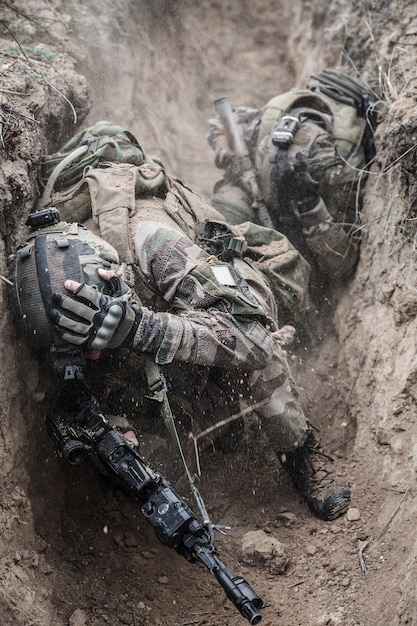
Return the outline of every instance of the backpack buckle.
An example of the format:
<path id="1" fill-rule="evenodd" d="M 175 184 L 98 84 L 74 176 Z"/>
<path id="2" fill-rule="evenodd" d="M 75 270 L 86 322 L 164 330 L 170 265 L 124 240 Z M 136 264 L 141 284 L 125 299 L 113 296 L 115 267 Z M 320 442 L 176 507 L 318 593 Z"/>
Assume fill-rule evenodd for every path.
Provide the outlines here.
<path id="1" fill-rule="evenodd" d="M 234 257 L 242 257 L 247 248 L 247 244 L 246 240 L 243 236 L 239 236 L 232 232 L 226 223 L 218 222 L 207 219 L 199 224 L 199 243 L 205 248 L 207 252 L 216 256 L 220 259 L 226 261 Z"/>
<path id="2" fill-rule="evenodd" d="M 293 115 L 284 115 L 280 120 L 278 128 L 273 132 L 272 137 L 272 141 L 273 145 L 283 148 L 288 148 L 294 140 L 294 135 L 298 129 L 300 124 L 300 121 L 298 117 Z"/>
<path id="3" fill-rule="evenodd" d="M 87 139 L 88 153 L 95 153 L 98 147 L 99 137 L 91 137 Z"/>

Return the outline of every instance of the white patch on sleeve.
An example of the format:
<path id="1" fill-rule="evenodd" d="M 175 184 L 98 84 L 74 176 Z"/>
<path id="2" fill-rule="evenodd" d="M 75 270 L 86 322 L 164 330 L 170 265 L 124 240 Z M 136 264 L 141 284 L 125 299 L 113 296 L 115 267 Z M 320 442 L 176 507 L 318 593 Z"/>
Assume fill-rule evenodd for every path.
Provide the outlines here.
<path id="1" fill-rule="evenodd" d="M 228 266 L 224 265 L 210 265 L 210 269 L 211 269 L 218 283 L 225 286 L 236 287 L 238 286 Z"/>

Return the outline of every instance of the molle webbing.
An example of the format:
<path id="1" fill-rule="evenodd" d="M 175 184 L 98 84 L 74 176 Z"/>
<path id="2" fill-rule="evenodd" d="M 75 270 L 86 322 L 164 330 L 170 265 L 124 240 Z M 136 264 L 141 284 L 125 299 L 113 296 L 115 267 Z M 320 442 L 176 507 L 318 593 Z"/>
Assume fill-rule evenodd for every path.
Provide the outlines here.
<path id="1" fill-rule="evenodd" d="M 39 235 L 35 240 L 35 244 L 34 248 L 35 252 L 35 261 L 38 281 L 39 283 L 39 288 L 42 298 L 45 310 L 48 315 L 51 310 L 53 305 L 52 296 L 52 291 L 50 279 L 50 274 L 48 270 L 47 245 L 47 234 Z"/>

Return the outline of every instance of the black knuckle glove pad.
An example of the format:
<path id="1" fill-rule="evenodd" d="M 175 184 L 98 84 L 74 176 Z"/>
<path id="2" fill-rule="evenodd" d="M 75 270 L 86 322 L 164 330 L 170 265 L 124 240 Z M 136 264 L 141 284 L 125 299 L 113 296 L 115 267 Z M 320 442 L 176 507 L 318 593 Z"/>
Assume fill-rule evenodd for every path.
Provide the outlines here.
<path id="1" fill-rule="evenodd" d="M 106 348 L 114 349 L 123 346 L 130 337 L 140 318 L 140 310 L 131 299 L 129 291 L 124 296 L 114 297 L 103 295 L 94 287 L 83 284 L 70 296 L 62 294 L 55 294 L 54 299 L 58 306 L 52 313 L 56 328 L 64 340 L 72 344 L 84 347 L 89 350 L 102 350 Z"/>

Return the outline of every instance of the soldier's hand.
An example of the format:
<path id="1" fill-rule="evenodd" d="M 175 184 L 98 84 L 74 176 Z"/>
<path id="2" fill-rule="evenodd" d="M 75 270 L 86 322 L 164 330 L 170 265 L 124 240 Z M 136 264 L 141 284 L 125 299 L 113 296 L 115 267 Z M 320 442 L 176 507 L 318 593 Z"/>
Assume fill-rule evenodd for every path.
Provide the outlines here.
<path id="1" fill-rule="evenodd" d="M 69 280 L 65 282 L 65 288 L 72 293 L 68 295 L 60 293 L 54 293 L 54 300 L 57 306 L 51 313 L 54 320 L 56 329 L 66 342 L 83 347 L 89 351 L 100 351 L 106 348 L 113 349 L 124 346 L 129 346 L 133 341 L 134 334 L 141 318 L 141 309 L 133 300 L 131 291 L 123 281 L 110 273 L 99 270 L 101 277 L 108 281 L 111 295 L 104 295 L 95 287 Z"/>
<path id="2" fill-rule="evenodd" d="M 306 159 L 301 153 L 297 153 L 290 184 L 290 195 L 294 210 L 297 215 L 311 211 L 318 203 L 320 198 L 318 189 L 319 185 L 312 177 L 308 170 L 308 164 Z"/>
<path id="3" fill-rule="evenodd" d="M 316 206 L 320 199 L 318 188 L 318 183 L 313 179 L 308 170 L 308 164 L 305 158 L 301 153 L 297 153 L 296 158 L 294 163 L 285 156 L 278 155 L 275 166 L 275 176 L 277 183 L 278 196 L 283 195 L 285 199 L 290 202 L 296 215 L 308 212 Z"/>
<path id="4" fill-rule="evenodd" d="M 215 166 L 220 169 L 225 169 L 230 165 L 232 161 L 232 157 L 230 153 L 227 149 L 223 148 L 221 148 L 216 152 L 215 157 Z"/>

